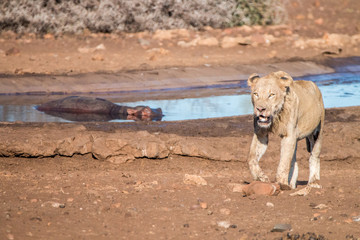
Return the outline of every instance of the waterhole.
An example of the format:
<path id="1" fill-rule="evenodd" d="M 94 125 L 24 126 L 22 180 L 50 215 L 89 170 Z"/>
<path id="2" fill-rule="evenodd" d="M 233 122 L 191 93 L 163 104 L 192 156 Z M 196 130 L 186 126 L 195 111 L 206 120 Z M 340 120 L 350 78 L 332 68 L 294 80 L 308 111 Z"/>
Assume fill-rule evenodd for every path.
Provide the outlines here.
<path id="1" fill-rule="evenodd" d="M 213 96 L 199 97 L 184 97 L 176 99 L 169 97 L 170 99 L 150 100 L 127 102 L 115 102 L 120 105 L 132 106 L 145 105 L 154 108 L 161 108 L 164 115 L 160 121 L 179 121 L 183 120 L 212 118 L 225 117 L 251 114 L 253 110 L 252 107 L 248 88 L 246 88 L 246 80 L 239 80 L 237 84 L 225 84 L 212 87 Z M 297 79 L 302 79 L 314 81 L 319 87 L 323 95 L 324 103 L 326 108 L 354 106 L 360 105 L 360 65 L 351 64 L 335 67 L 336 73 L 306 76 Z M 24 122 L 72 122 L 66 119 L 46 114 L 35 109 L 37 96 L 25 96 L 28 98 L 34 98 L 30 101 L 27 100 L 21 101 L 1 101 L 3 103 L 0 107 L 0 121 L 5 122 L 23 121 Z M 200 92 L 202 89 L 168 89 L 157 93 L 157 96 L 165 95 L 167 96 L 176 95 L 177 91 L 193 91 Z M 104 119 L 103 121 L 121 122 L 134 120 L 114 119 Z M 224 89 L 231 89 L 233 94 L 218 95 Z M 112 96 L 107 94 L 106 98 L 111 100 Z M 22 98 L 26 98 L 23 96 L 16 96 L 17 99 Z M 7 98 L 7 96 L 1 96 L 0 98 Z M 94 119 L 88 119 L 89 122 Z"/>

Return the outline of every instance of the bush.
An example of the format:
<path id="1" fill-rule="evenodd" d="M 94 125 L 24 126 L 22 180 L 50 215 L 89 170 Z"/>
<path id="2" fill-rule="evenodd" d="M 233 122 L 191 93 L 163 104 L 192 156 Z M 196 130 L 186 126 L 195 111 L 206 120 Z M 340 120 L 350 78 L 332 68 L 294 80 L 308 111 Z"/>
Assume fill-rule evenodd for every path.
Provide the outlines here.
<path id="1" fill-rule="evenodd" d="M 129 0 L 15 0 L 3 0 L 0 4 L 0 31 L 9 30 L 19 33 L 32 32 L 40 34 L 51 33 L 79 33 L 86 29 L 91 31 L 108 33 L 115 32 L 135 32 L 149 30 L 182 28 L 201 29 L 205 26 L 210 26 L 214 28 L 222 28 L 232 26 L 261 24 L 262 25 L 279 23 L 284 20 L 285 10 L 278 0 L 254 0 L 250 1 L 240 0 Z"/>

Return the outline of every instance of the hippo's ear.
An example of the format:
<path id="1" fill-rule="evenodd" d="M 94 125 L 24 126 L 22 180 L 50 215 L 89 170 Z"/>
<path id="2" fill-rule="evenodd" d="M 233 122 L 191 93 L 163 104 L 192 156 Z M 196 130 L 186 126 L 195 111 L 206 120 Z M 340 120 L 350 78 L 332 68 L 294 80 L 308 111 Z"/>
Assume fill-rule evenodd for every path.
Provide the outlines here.
<path id="1" fill-rule="evenodd" d="M 257 79 L 261 78 L 260 77 L 259 74 L 255 73 L 254 73 L 250 75 L 247 81 L 248 86 L 250 86 L 250 87 L 254 84 L 256 83 Z"/>
<path id="2" fill-rule="evenodd" d="M 286 88 L 290 87 L 291 86 L 293 82 L 293 78 L 287 73 L 283 71 L 277 71 L 279 72 L 275 72 L 274 74 L 279 80 L 280 84 Z"/>

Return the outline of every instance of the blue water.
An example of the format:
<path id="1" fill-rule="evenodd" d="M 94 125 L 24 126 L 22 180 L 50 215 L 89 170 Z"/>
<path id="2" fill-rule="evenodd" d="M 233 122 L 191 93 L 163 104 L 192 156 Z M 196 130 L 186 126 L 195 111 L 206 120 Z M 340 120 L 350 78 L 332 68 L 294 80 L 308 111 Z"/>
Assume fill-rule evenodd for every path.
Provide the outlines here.
<path id="1" fill-rule="evenodd" d="M 170 121 L 183 120 L 198 119 L 224 117 L 251 114 L 253 110 L 249 93 L 240 95 L 220 96 L 215 96 L 199 98 L 176 99 L 172 100 L 157 100 L 120 103 L 128 106 L 147 105 L 151 107 L 158 107 L 162 108 L 164 114 L 163 121 Z M 347 83 L 343 82 L 329 85 L 325 84 L 318 84 L 323 96 L 324 103 L 326 108 L 356 106 L 360 105 L 360 72 L 355 78 L 352 74 L 353 81 Z"/>
<path id="2" fill-rule="evenodd" d="M 154 108 L 161 108 L 164 115 L 162 121 L 174 121 L 196 119 L 212 118 L 234 116 L 249 114 L 253 112 L 249 94 L 240 94 L 236 95 L 215 96 L 196 98 L 173 99 L 167 100 L 154 100 L 131 102 L 123 102 L 118 104 L 130 106 L 145 105 Z M 356 65 L 352 66 L 347 66 L 345 73 L 334 73 L 302 77 L 301 79 L 314 81 L 319 87 L 323 95 L 324 103 L 326 108 L 356 106 L 360 106 L 360 66 Z M 14 105 L 8 104 L 6 105 L 0 105 L 0 122 L 7 122 L 21 121 L 28 122 L 69 122 L 61 118 L 48 115 L 34 109 L 35 105 Z M 244 88 L 244 81 L 239 81 L 239 92 L 245 93 L 249 90 Z M 130 120 L 110 120 L 114 122 L 122 122 Z M 233 84 L 231 87 L 234 88 Z"/>

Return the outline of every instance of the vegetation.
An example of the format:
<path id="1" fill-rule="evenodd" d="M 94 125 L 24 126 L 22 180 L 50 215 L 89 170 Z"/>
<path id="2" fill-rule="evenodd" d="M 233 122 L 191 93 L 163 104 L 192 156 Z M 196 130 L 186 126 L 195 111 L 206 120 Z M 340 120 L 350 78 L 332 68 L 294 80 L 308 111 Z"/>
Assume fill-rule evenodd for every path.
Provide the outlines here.
<path id="1" fill-rule="evenodd" d="M 51 33 L 80 33 L 86 29 L 95 32 L 106 32 L 104 33 L 127 31 L 125 32 L 152 31 L 159 29 L 185 28 L 200 29 L 206 26 L 210 26 L 214 28 L 222 28 L 232 26 L 261 24 L 259 25 L 276 24 L 284 20 L 285 12 L 280 0 L 252 0 L 248 1 L 242 0 L 36 0 L 1 0 L 0 5 L 0 31 L 11 30 L 18 33 L 31 32 L 40 34 Z"/>

